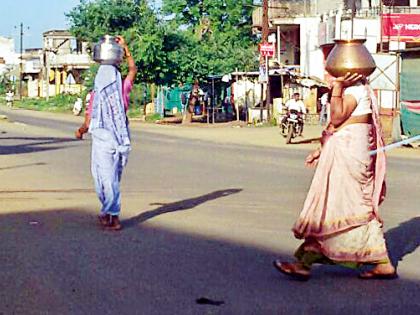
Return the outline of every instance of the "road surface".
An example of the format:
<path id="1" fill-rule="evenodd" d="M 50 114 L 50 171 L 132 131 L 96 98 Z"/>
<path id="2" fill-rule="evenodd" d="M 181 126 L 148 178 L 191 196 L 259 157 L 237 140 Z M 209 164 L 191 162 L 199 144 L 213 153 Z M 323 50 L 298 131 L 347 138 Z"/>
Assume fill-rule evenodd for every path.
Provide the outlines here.
<path id="1" fill-rule="evenodd" d="M 381 209 L 386 225 L 386 237 L 392 258 L 398 265 L 400 279 L 393 281 L 361 281 L 355 271 L 329 266 L 315 267 L 311 281 L 304 283 L 291 281 L 274 270 L 271 265 L 273 258 L 291 259 L 299 241 L 294 239 L 290 229 L 303 203 L 313 173 L 302 165 L 307 149 L 263 147 L 184 138 L 174 128 L 159 133 L 143 124 L 132 123 L 133 150 L 123 176 L 122 189 L 124 230 L 118 233 L 104 232 L 98 226 L 96 220 L 99 204 L 94 193 L 89 169 L 90 140 L 75 141 L 71 135 L 81 122 L 81 117 L 44 114 L 1 108 L 0 113 L 5 113 L 14 123 L 0 122 L 0 263 L 0 314 L 338 314 L 420 314 L 420 219 L 419 215 L 420 159 L 391 157 L 388 166 L 388 197 Z M 202 301 L 219 305 L 196 303 Z"/>

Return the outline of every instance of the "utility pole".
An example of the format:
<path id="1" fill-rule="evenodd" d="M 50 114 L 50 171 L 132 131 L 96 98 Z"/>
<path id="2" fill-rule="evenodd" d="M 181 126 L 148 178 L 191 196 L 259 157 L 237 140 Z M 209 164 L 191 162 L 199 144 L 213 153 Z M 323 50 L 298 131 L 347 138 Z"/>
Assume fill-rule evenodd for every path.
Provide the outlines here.
<path id="1" fill-rule="evenodd" d="M 262 23 L 262 40 L 263 44 L 268 42 L 269 28 L 269 11 L 268 13 L 269 7 L 269 0 L 263 0 L 263 5 L 262 10 L 263 8 Z M 267 79 L 266 100 L 267 116 L 267 120 L 270 121 L 270 87 L 269 66 L 268 57 L 265 57 L 266 70 L 267 74 Z M 261 122 L 263 118 L 264 117 L 261 117 Z M 262 109 L 261 111 L 261 116 L 262 116 Z M 261 97 L 263 96 L 262 94 Z M 263 100 L 262 103 L 263 105 Z"/>
<path id="2" fill-rule="evenodd" d="M 23 87 L 22 83 L 23 79 L 23 42 L 24 30 L 24 26 L 22 22 L 21 21 L 19 28 L 20 26 L 20 57 L 19 76 L 20 77 L 19 84 L 19 99 L 22 99 L 22 95 Z M 17 28 L 17 26 L 14 27 Z M 26 28 L 29 29 L 29 27 Z"/>
<path id="3" fill-rule="evenodd" d="M 380 45 L 379 50 L 382 54 L 383 50 L 383 2 L 384 1 L 380 0 L 379 8 L 380 26 Z"/>

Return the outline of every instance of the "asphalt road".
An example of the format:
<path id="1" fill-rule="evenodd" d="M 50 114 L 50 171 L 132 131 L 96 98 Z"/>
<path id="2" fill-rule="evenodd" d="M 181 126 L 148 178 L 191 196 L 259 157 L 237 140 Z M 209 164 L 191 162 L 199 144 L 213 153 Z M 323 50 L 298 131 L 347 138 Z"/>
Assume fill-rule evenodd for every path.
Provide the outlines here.
<path id="1" fill-rule="evenodd" d="M 420 220 L 419 213 L 420 159 L 389 158 L 388 167 L 388 197 L 381 210 L 386 224 L 386 237 L 392 258 L 398 266 L 400 279 L 393 281 L 360 281 L 355 271 L 329 266 L 315 267 L 311 281 L 304 283 L 292 281 L 277 273 L 270 265 L 275 257 L 290 259 L 300 241 L 294 239 L 290 229 L 303 203 L 312 175 L 303 165 L 306 150 L 264 148 L 187 139 L 170 133 L 164 134 L 153 133 L 136 123 L 132 124 L 133 150 L 122 182 L 124 230 L 118 233 L 104 232 L 97 225 L 95 217 L 99 208 L 89 171 L 90 140 L 74 141 L 71 135 L 82 119 L 73 117 L 57 120 L 50 114 L 44 118 L 19 111 L 7 111 L 8 118 L 20 124 L 0 123 L 0 314 L 338 314 L 420 314 Z M 207 304 L 196 303 L 199 298 Z"/>

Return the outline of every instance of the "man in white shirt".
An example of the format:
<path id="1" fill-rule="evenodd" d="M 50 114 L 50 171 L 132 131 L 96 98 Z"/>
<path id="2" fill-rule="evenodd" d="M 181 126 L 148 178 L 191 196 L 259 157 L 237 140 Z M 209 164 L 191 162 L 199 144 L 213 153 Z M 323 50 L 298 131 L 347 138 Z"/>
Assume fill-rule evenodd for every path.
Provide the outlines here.
<path id="1" fill-rule="evenodd" d="M 285 105 L 288 111 L 295 110 L 301 113 L 306 114 L 306 109 L 304 104 L 302 100 L 300 100 L 300 94 L 298 93 L 294 93 L 293 96 L 293 98 L 287 101 Z"/>
<path id="2" fill-rule="evenodd" d="M 287 121 L 287 118 L 292 110 L 297 112 L 299 116 L 299 120 L 301 124 L 301 131 L 303 131 L 303 119 L 302 115 L 306 113 L 306 109 L 304 104 L 302 100 L 300 100 L 300 94 L 298 93 L 294 93 L 292 99 L 288 100 L 285 104 L 285 108 L 287 109 L 287 113 L 283 118 L 281 123 L 283 132 Z"/>

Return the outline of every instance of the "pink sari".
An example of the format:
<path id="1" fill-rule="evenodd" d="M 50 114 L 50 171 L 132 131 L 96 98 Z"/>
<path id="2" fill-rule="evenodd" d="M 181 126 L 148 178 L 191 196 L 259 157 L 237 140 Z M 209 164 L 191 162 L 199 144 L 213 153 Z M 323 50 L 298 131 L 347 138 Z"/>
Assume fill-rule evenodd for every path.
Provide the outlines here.
<path id="1" fill-rule="evenodd" d="M 334 261 L 351 262 L 375 262 L 387 259 L 387 252 L 381 226 L 382 222 L 378 213 L 378 208 L 384 196 L 386 162 L 384 152 L 379 151 L 377 155 L 371 156 L 369 151 L 383 147 L 384 143 L 382 138 L 377 103 L 372 90 L 366 86 L 369 90 L 372 102 L 372 112 L 373 124 L 361 123 L 348 125 L 328 136 L 325 141 L 316 171 L 302 211 L 293 228 L 294 235 L 300 239 L 305 239 L 304 249 L 320 253 Z"/>

